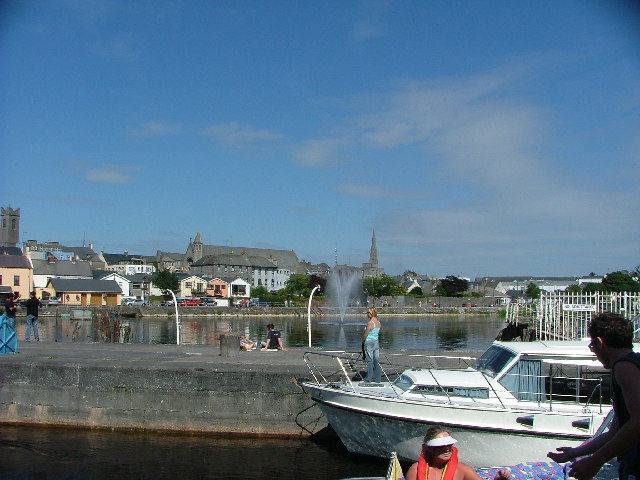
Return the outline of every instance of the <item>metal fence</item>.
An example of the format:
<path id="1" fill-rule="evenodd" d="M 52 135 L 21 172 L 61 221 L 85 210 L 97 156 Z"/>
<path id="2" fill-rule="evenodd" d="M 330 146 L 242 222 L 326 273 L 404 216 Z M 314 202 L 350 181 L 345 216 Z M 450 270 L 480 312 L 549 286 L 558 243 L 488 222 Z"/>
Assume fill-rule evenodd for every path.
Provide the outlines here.
<path id="1" fill-rule="evenodd" d="M 542 294 L 539 299 L 526 304 L 511 303 L 507 308 L 507 322 L 517 324 L 525 318 L 529 321 L 534 320 L 537 337 L 543 340 L 577 340 L 588 336 L 587 326 L 593 314 L 606 311 L 617 313 L 632 321 L 634 325 L 635 337 L 639 338 L 640 318 L 640 294 L 627 292 L 598 293 L 579 293 L 558 292 L 549 294 Z"/>

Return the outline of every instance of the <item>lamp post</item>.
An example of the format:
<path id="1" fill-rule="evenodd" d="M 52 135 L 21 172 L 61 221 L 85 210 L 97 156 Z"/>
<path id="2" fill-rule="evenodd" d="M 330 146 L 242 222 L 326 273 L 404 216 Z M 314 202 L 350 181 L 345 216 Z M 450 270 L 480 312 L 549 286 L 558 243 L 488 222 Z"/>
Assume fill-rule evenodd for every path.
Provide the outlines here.
<path id="1" fill-rule="evenodd" d="M 312 298 L 315 292 L 321 288 L 320 285 L 316 285 L 312 290 L 309 298 L 308 307 L 308 347 L 311 348 L 311 308 Z"/>
<path id="2" fill-rule="evenodd" d="M 177 299 L 174 292 L 173 291 L 169 289 L 168 291 L 171 295 L 173 299 L 175 311 L 176 323 L 176 335 L 177 345 L 180 345 L 180 339 L 181 333 L 180 335 L 181 326 L 179 318 L 178 309 L 178 304 Z"/>

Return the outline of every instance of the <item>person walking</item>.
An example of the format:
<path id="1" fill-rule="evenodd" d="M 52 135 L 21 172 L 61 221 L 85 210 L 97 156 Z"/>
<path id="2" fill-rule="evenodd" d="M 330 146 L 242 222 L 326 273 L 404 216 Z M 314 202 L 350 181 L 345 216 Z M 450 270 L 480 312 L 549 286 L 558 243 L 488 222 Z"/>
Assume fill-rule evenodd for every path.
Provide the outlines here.
<path id="1" fill-rule="evenodd" d="M 614 418 L 610 429 L 578 447 L 559 447 L 553 452 L 548 452 L 548 457 L 559 463 L 567 462 L 582 457 L 570 465 L 569 475 L 579 480 L 586 480 L 595 477 L 605 463 L 617 456 L 619 464 L 619 480 L 640 479 L 640 353 L 633 352 L 633 324 L 616 313 L 604 312 L 595 315 L 589 325 L 588 330 L 591 340 L 589 347 L 606 369 L 611 369 L 611 378 Z"/>
<path id="2" fill-rule="evenodd" d="M 367 308 L 367 316 L 369 320 L 363 333 L 364 349 L 367 365 L 367 374 L 364 382 L 370 383 L 373 382 L 380 383 L 381 379 L 381 368 L 379 362 L 379 333 L 381 328 L 381 324 L 377 317 L 377 310 L 373 307 Z"/>
<path id="3" fill-rule="evenodd" d="M 26 301 L 27 315 L 27 322 L 25 336 L 25 341 L 28 342 L 30 341 L 31 333 L 33 327 L 34 338 L 36 342 L 40 341 L 39 337 L 38 324 L 38 318 L 39 312 L 40 302 L 36 296 L 36 292 L 32 290 L 30 298 Z"/>

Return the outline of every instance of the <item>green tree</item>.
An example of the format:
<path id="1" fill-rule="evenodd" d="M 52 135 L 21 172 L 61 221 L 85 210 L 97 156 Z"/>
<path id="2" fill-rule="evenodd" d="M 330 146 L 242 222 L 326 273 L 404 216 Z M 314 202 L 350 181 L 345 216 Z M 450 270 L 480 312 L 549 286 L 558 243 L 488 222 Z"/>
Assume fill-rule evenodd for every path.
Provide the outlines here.
<path id="1" fill-rule="evenodd" d="M 377 299 L 383 296 L 388 296 L 403 295 L 406 293 L 406 289 L 398 284 L 395 278 L 388 275 L 384 275 L 380 277 L 371 277 L 363 279 L 362 288 L 367 294 L 375 299 Z"/>
<path id="2" fill-rule="evenodd" d="M 410 296 L 420 297 L 424 296 L 424 294 L 421 288 L 422 287 L 416 287 L 412 289 L 408 292 L 409 297 Z"/>
<path id="3" fill-rule="evenodd" d="M 176 293 L 179 289 L 179 280 L 176 273 L 172 272 L 168 270 L 162 270 L 154 273 L 152 277 L 152 283 L 158 288 L 164 292 L 168 292 L 170 290 Z"/>
<path id="4" fill-rule="evenodd" d="M 536 299 L 540 297 L 541 290 L 536 284 L 532 282 L 533 283 L 529 283 L 527 287 L 525 292 L 525 296 L 530 299 Z"/>
<path id="5" fill-rule="evenodd" d="M 629 273 L 618 271 L 607 274 L 603 279 L 602 284 L 606 291 L 615 292 L 640 292 L 640 283 L 634 279 Z"/>
<path id="6" fill-rule="evenodd" d="M 284 289 L 287 294 L 296 297 L 307 297 L 311 294 L 311 289 L 309 285 L 309 276 L 305 275 L 296 274 L 291 276 L 287 281 Z"/>
<path id="7" fill-rule="evenodd" d="M 606 290 L 603 284 L 601 283 L 587 283 L 585 286 L 583 292 L 588 293 L 605 292 Z"/>
<path id="8" fill-rule="evenodd" d="M 467 280 L 454 276 L 448 276 L 443 279 L 440 279 L 440 284 L 438 290 L 443 296 L 456 297 L 462 296 L 467 289 L 469 283 Z"/>
<path id="9" fill-rule="evenodd" d="M 582 291 L 582 290 L 579 285 L 569 285 L 565 290 L 565 292 L 570 293 L 581 293 Z"/>
<path id="10" fill-rule="evenodd" d="M 259 286 L 255 287 L 252 287 L 251 292 L 251 296 L 254 298 L 266 299 L 267 295 L 268 297 L 269 291 L 263 286 Z"/>

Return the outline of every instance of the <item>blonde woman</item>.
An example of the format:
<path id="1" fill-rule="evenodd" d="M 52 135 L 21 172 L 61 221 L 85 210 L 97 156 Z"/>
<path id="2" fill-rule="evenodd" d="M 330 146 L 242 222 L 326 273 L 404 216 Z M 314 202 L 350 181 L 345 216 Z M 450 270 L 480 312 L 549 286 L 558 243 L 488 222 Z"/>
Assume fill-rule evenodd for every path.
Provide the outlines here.
<path id="1" fill-rule="evenodd" d="M 381 368 L 379 362 L 379 333 L 381 328 L 381 324 L 377 317 L 377 310 L 371 306 L 367 311 L 368 322 L 363 335 L 365 356 L 367 364 L 367 375 L 364 382 L 371 382 L 380 383 L 381 379 Z"/>

